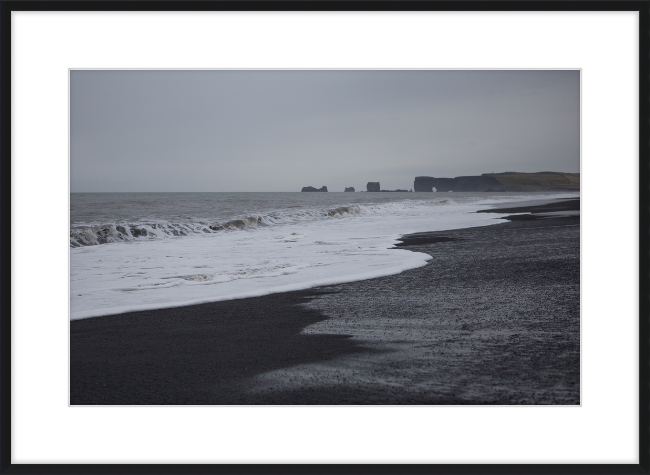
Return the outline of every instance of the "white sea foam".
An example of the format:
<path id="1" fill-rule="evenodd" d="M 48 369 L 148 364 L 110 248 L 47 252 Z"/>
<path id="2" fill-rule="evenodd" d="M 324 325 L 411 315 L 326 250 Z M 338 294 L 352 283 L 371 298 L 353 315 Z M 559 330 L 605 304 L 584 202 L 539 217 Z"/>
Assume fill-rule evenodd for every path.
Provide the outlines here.
<path id="1" fill-rule="evenodd" d="M 408 199 L 389 203 L 353 205 L 270 214 L 243 219 L 228 220 L 218 225 L 223 227 L 214 231 L 208 223 L 188 222 L 182 224 L 187 232 L 175 234 L 170 229 L 171 224 L 158 223 L 145 229 L 149 233 L 136 236 L 127 227 L 115 225 L 99 226 L 104 244 L 75 247 L 70 250 L 71 320 L 133 311 L 164 308 L 256 296 L 391 275 L 424 265 L 432 256 L 403 249 L 391 249 L 401 235 L 410 233 L 453 229 L 501 223 L 499 214 L 475 212 L 488 204 L 501 202 L 504 198 L 495 196 L 488 199 L 475 200 L 450 199 L 425 201 Z M 79 231 L 96 240 L 97 232 Z M 511 195 L 506 198 L 510 201 L 518 198 Z M 526 199 L 540 198 L 528 195 Z"/>
<path id="2" fill-rule="evenodd" d="M 332 208 L 318 209 L 309 209 L 297 212 L 278 212 L 266 215 L 258 215 L 239 217 L 224 221 L 210 222 L 186 220 L 182 222 L 171 222 L 159 219 L 151 222 L 138 222 L 132 223 L 127 221 L 105 224 L 77 225 L 70 230 L 70 247 L 77 247 L 137 240 L 146 240 L 185 236 L 196 234 L 206 234 L 240 230 L 248 230 L 260 227 L 281 224 L 287 224 L 318 220 L 325 218 L 340 218 L 359 214 L 362 210 L 357 204 Z M 369 212 L 374 211 L 369 208 Z"/>

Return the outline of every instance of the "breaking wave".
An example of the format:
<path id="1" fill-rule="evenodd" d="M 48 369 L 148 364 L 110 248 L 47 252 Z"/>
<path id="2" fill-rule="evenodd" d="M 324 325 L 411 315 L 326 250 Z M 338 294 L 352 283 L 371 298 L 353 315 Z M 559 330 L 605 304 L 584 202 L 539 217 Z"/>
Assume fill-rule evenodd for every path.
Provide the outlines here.
<path id="1" fill-rule="evenodd" d="M 359 214 L 363 211 L 360 206 L 353 205 L 323 210 L 313 210 L 290 214 L 279 213 L 275 214 L 249 216 L 216 223 L 196 222 L 170 223 L 166 222 L 132 223 L 117 223 L 72 227 L 70 231 L 70 247 L 74 248 L 78 247 L 120 242 L 127 242 L 140 239 L 155 239 L 224 232 L 253 229 L 262 226 L 269 226 L 278 224 L 293 223 L 299 221 L 348 217 Z"/>

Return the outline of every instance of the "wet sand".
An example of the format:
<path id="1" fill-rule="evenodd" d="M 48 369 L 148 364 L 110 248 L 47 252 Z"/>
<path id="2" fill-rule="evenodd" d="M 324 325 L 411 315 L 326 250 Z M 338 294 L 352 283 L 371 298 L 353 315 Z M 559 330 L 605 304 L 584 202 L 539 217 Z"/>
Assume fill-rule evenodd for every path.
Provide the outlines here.
<path id="1" fill-rule="evenodd" d="M 579 200 L 563 200 L 531 208 L 508 208 L 506 213 L 533 213 L 513 215 L 505 224 L 405 236 L 400 246 L 434 256 L 428 265 L 393 276 L 255 298 L 71 321 L 70 348 L 71 404 L 554 404 L 579 404 L 580 371 L 579 266 Z"/>

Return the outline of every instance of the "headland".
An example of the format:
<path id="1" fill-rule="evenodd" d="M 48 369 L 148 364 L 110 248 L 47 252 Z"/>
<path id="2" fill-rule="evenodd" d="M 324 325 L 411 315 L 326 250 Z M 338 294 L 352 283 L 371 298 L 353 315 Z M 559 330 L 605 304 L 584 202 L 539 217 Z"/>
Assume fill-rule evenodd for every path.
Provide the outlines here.
<path id="1" fill-rule="evenodd" d="M 517 192 L 554 191 L 580 191 L 580 173 L 545 172 L 533 173 L 503 172 L 505 173 L 485 173 L 479 176 L 461 176 L 453 178 L 439 178 L 427 176 L 419 176 L 415 178 L 414 187 L 415 192 L 429 192 L 433 191 L 444 192 L 500 192 L 513 191 Z"/>

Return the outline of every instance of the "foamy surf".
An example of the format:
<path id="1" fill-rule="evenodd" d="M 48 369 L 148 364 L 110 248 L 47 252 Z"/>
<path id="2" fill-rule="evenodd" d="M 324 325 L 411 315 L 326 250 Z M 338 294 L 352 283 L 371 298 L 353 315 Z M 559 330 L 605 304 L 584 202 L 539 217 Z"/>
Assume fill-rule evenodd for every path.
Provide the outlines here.
<path id="1" fill-rule="evenodd" d="M 119 231 L 117 224 L 105 236 L 130 235 L 128 239 L 105 240 L 101 245 L 81 245 L 70 250 L 71 319 L 75 319 L 244 298 L 368 279 L 395 274 L 427 264 L 432 258 L 427 254 L 392 248 L 402 234 L 498 224 L 499 214 L 475 213 L 490 203 L 502 201 L 500 197 L 478 200 L 461 200 L 456 193 L 455 199 L 421 201 L 405 200 L 377 204 L 369 203 L 260 214 L 253 220 L 227 219 L 219 223 L 199 223 L 189 220 L 182 226 L 192 231 L 177 235 L 160 222 L 145 235 Z"/>
<path id="2" fill-rule="evenodd" d="M 195 222 L 190 221 L 178 223 L 161 221 L 157 222 L 131 223 L 125 222 L 73 227 L 70 232 L 70 247 L 77 247 L 138 240 L 146 240 L 214 233 L 226 231 L 247 230 L 256 228 L 260 226 L 269 226 L 279 224 L 285 224 L 331 218 L 339 218 L 359 214 L 361 210 L 360 206 L 353 205 L 327 209 L 319 209 L 296 213 L 277 213 L 270 215 L 260 215 L 240 217 L 221 222 L 210 223 L 201 221 Z"/>

